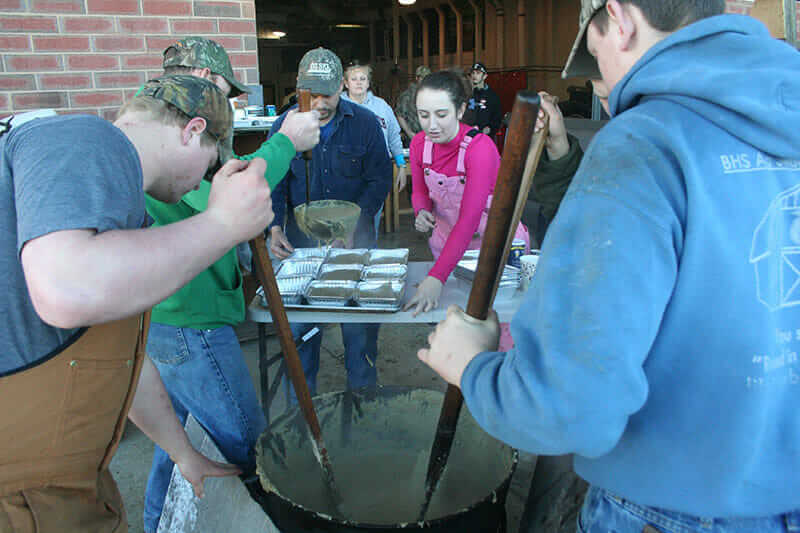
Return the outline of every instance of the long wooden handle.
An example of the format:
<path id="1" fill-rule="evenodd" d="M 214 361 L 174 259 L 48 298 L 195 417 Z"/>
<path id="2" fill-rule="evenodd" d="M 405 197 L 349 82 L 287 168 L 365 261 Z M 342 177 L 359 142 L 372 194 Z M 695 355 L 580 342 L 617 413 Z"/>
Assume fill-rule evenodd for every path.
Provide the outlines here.
<path id="1" fill-rule="evenodd" d="M 311 397 L 297 349 L 283 304 L 271 262 L 263 239 L 257 238 L 250 241 L 250 245 L 254 258 L 254 265 L 257 276 L 262 285 L 269 307 L 273 321 L 277 328 L 278 337 L 287 367 L 287 372 L 295 390 L 300 408 L 312 434 L 315 440 L 319 441 L 321 437 L 321 428 L 312 404 Z"/>
<path id="2" fill-rule="evenodd" d="M 517 229 L 511 225 L 522 182 L 525 165 L 529 151 L 541 99 L 537 93 L 523 90 L 517 94 L 513 109 L 494 194 L 480 251 L 479 259 L 466 310 L 468 315 L 481 320 L 485 320 L 492 304 L 495 288 L 499 282 L 507 259 L 506 240 Z"/>
<path id="3" fill-rule="evenodd" d="M 520 91 L 516 96 L 495 189 L 481 248 L 476 272 L 468 300 L 466 314 L 485 321 L 489 310 L 507 258 L 508 251 L 505 247 L 508 235 L 516 229 L 511 225 L 514 217 L 514 210 L 522 181 L 524 169 L 539 109 L 540 99 L 539 94 L 529 91 Z M 426 495 L 419 519 L 423 520 L 433 494 L 449 457 L 462 404 L 463 397 L 458 387 L 449 385 L 445 396 L 429 461 L 425 487 Z"/>
<path id="4" fill-rule="evenodd" d="M 511 223 L 511 228 L 516 229 L 521 220 L 533 182 L 534 176 L 544 149 L 549 131 L 549 117 L 545 114 L 543 128 L 534 134 L 531 143 L 530 148 L 525 165 L 520 189 L 513 212 Z M 503 253 L 503 264 L 506 264 L 515 235 L 515 231 L 510 231 L 507 237 Z M 491 297 L 493 302 L 499 285 L 495 284 Z"/>
<path id="5" fill-rule="evenodd" d="M 333 510 L 339 512 L 338 507 L 341 501 L 335 482 L 326 446 L 323 440 L 320 424 L 316 414 L 292 332 L 281 297 L 270 258 L 267 251 L 265 241 L 260 238 L 255 238 L 249 242 L 254 258 L 255 273 L 262 285 L 269 307 L 273 322 L 277 328 L 278 336 L 287 368 L 287 372 L 295 391 L 301 411 L 311 433 L 317 457 L 321 465 L 323 474 L 333 506 Z"/>
<path id="6" fill-rule="evenodd" d="M 306 112 L 311 111 L 312 99 L 310 90 L 306 89 L 297 89 L 298 110 L 301 112 Z M 311 150 L 303 152 L 303 158 L 307 160 L 311 160 L 312 156 Z"/>
<path id="7" fill-rule="evenodd" d="M 311 169 L 312 151 L 308 150 L 303 153 L 303 159 L 305 160 L 306 204 L 307 208 L 310 204 L 310 185 Z M 306 112 L 311 111 L 311 94 L 309 89 L 297 89 L 298 108 L 300 112 Z"/>

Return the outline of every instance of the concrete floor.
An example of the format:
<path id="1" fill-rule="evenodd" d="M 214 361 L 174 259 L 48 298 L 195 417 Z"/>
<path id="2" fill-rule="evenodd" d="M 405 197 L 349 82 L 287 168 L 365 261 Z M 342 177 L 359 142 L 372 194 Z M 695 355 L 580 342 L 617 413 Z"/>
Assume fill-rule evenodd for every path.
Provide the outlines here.
<path id="1" fill-rule="evenodd" d="M 426 344 L 431 325 L 393 325 L 381 327 L 379 339 L 379 356 L 377 362 L 380 383 L 388 385 L 400 385 L 445 390 L 446 383 L 416 358 L 416 351 Z M 142 533 L 142 515 L 143 497 L 153 449 L 152 442 L 132 424 L 128 424 L 126 431 L 118 451 L 111 464 L 111 470 L 118 484 L 126 506 L 130 533 Z M 340 328 L 330 324 L 325 330 L 318 379 L 318 393 L 322 393 L 343 390 L 345 386 L 345 371 L 343 363 L 343 349 Z M 509 533 L 516 533 L 535 463 L 535 457 L 523 453 L 508 496 L 507 510 L 509 521 Z M 422 261 L 432 259 L 424 236 L 412 230 L 411 215 L 401 216 L 401 227 L 407 229 L 389 234 L 380 234 L 379 248 L 406 247 L 410 248 L 410 260 Z M 258 387 L 258 350 L 255 324 L 248 322 L 237 328 L 246 361 L 256 384 Z M 280 351 L 277 339 L 273 336 L 268 339 L 267 354 L 274 354 Z M 270 412 L 273 418 L 281 407 L 277 401 Z"/>

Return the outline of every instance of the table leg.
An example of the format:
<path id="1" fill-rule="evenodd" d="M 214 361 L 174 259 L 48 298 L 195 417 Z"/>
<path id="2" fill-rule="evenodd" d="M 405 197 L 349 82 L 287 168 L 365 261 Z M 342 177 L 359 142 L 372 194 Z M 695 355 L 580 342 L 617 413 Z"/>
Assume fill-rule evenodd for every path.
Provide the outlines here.
<path id="1" fill-rule="evenodd" d="M 258 323 L 257 329 L 258 333 L 258 355 L 260 380 L 260 391 L 262 407 L 266 416 L 266 419 L 269 420 L 270 400 L 268 396 L 269 386 L 269 368 L 270 364 L 267 360 L 266 349 L 267 340 L 266 339 L 266 327 L 264 323 Z"/>
<path id="2" fill-rule="evenodd" d="M 384 206 L 383 214 L 384 224 L 384 233 L 388 233 L 392 232 L 392 195 L 391 190 L 385 199 Z"/>
<path id="3" fill-rule="evenodd" d="M 392 205 L 393 223 L 394 231 L 400 231 L 399 216 L 399 198 L 401 193 L 398 189 L 398 183 L 396 178 L 398 170 L 395 165 L 395 178 L 393 182 L 392 193 Z M 410 176 L 407 176 L 407 182 L 409 178 L 410 180 Z"/>

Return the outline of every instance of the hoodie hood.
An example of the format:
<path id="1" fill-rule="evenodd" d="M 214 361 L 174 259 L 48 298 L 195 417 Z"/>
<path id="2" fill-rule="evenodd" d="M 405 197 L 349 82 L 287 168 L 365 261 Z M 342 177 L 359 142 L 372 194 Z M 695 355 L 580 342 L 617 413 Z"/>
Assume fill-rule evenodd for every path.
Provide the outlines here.
<path id="1" fill-rule="evenodd" d="M 766 153 L 782 158 L 800 159 L 800 79 L 800 53 L 784 42 L 771 38 L 765 26 L 754 18 L 738 15 L 721 15 L 702 20 L 677 31 L 651 48 L 631 69 L 612 91 L 609 100 L 610 113 L 615 116 L 649 98 L 670 100 L 689 109 L 740 139 Z M 767 56 L 774 61 L 764 61 Z"/>

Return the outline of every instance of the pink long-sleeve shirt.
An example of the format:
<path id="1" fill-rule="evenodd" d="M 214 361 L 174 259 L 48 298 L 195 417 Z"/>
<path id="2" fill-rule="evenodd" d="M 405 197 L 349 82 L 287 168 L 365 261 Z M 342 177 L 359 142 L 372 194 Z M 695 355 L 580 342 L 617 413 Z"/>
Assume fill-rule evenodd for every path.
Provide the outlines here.
<path id="1" fill-rule="evenodd" d="M 480 223 L 480 218 L 489 196 L 494 190 L 500 163 L 500 157 L 495 144 L 488 136 L 479 133 L 471 142 L 467 149 L 465 160 L 466 182 L 457 221 L 447 238 L 441 254 L 428 274 L 444 283 L 466 250 Z M 422 208 L 433 213 L 433 204 L 423 174 L 423 153 L 425 137 L 424 132 L 420 132 L 412 139 L 409 157 L 413 183 L 412 204 L 416 216 Z M 456 138 L 445 144 L 434 143 L 431 168 L 435 171 L 450 176 L 457 176 L 457 166 L 460 143 L 464 136 L 472 127 L 461 123 Z"/>

